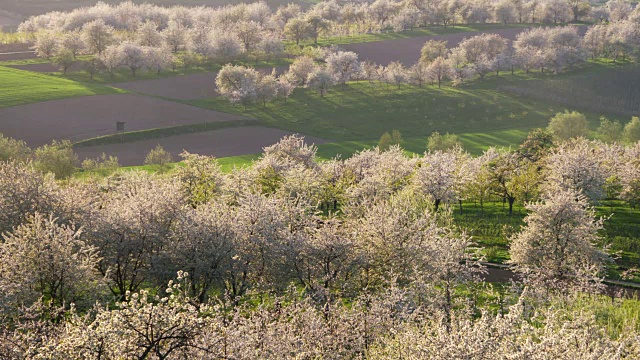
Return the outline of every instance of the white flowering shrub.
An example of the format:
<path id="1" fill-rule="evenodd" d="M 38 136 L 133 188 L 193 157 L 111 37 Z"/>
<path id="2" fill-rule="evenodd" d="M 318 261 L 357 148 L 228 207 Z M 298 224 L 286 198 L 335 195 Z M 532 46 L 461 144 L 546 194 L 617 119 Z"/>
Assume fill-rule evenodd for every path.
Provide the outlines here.
<path id="1" fill-rule="evenodd" d="M 625 146 L 581 139 L 554 144 L 548 133 L 537 132 L 517 151 L 489 149 L 476 158 L 458 148 L 438 150 L 409 158 L 398 145 L 361 151 L 350 158 L 319 161 L 316 146 L 306 144 L 302 135 L 291 135 L 264 149 L 264 154 L 250 166 L 224 173 L 215 158 L 183 153 L 184 164 L 168 175 L 129 171 L 98 179 L 55 181 L 51 175 L 43 175 L 27 160 L 0 163 L 0 359 L 221 359 L 289 358 L 530 359 L 637 359 L 640 355 L 637 301 L 583 293 L 600 291 L 609 257 L 602 237 L 606 219 L 597 218 L 591 204 L 606 178 L 619 187 L 619 197 L 634 205 L 637 182 L 638 144 Z M 510 263 L 519 276 L 510 286 L 481 282 L 485 270 L 473 228 L 461 229 L 452 216 L 455 200 L 482 202 L 498 198 L 510 203 L 525 203 L 524 227 L 504 227 L 500 233 L 509 238 Z"/>

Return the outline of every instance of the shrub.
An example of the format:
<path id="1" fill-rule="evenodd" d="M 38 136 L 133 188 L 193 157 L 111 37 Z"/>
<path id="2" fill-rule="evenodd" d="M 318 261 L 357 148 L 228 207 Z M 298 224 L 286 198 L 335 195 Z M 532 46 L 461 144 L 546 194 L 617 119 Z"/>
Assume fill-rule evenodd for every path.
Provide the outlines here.
<path id="1" fill-rule="evenodd" d="M 70 177 L 75 171 L 75 165 L 78 160 L 77 156 L 73 151 L 73 147 L 70 141 L 66 140 L 60 141 L 54 140 L 52 144 L 43 146 L 35 150 L 35 160 L 34 164 L 36 168 L 44 173 L 53 173 L 56 179 L 64 179 Z"/>
<path id="2" fill-rule="evenodd" d="M 166 151 L 159 143 L 156 147 L 149 152 L 145 159 L 145 165 L 154 165 L 159 167 L 164 170 L 173 160 L 171 154 Z"/>
<path id="3" fill-rule="evenodd" d="M 0 161 L 12 161 L 10 160 L 22 161 L 27 160 L 31 154 L 31 150 L 24 141 L 12 139 L 13 138 L 5 137 L 0 133 Z"/>
<path id="4" fill-rule="evenodd" d="M 402 145 L 403 141 L 401 133 L 397 130 L 393 130 L 391 133 L 385 132 L 381 137 L 378 144 L 378 148 L 382 151 L 388 150 L 391 146 L 396 145 Z"/>
<path id="5" fill-rule="evenodd" d="M 620 140 L 622 133 L 622 127 L 619 121 L 612 121 L 602 116 L 600 120 L 600 125 L 597 132 L 601 140 L 610 143 L 615 142 Z"/>
<path id="6" fill-rule="evenodd" d="M 561 139 L 565 140 L 578 137 L 584 137 L 588 134 L 589 128 L 587 119 L 584 115 L 575 111 L 572 112 L 566 111 L 563 113 L 558 113 L 552 118 L 551 118 L 547 129 L 552 132 L 556 136 Z"/>
<path id="7" fill-rule="evenodd" d="M 445 151 L 457 147 L 462 147 L 462 143 L 458 139 L 457 135 L 447 133 L 444 135 L 442 135 L 437 131 L 432 133 L 432 135 L 428 137 L 427 142 L 427 147 L 429 151 Z"/>
<path id="8" fill-rule="evenodd" d="M 85 159 L 82 163 L 82 168 L 88 171 L 92 171 L 104 176 L 108 175 L 116 171 L 120 166 L 119 162 L 117 157 L 107 156 L 104 152 L 100 157 L 96 159 Z"/>
<path id="9" fill-rule="evenodd" d="M 629 123 L 625 125 L 623 132 L 623 138 L 626 142 L 630 143 L 634 143 L 640 140 L 640 117 L 633 117 Z"/>

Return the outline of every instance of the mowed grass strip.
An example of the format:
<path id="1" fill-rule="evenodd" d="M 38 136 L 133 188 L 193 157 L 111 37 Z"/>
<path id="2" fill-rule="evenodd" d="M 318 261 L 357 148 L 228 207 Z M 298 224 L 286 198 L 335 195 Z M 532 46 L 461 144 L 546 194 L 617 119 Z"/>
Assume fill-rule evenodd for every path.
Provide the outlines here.
<path id="1" fill-rule="evenodd" d="M 114 94 L 123 93 L 126 91 L 102 85 L 81 83 L 74 81 L 53 76 L 15 69 L 0 66 L 0 108 L 59 99 L 74 97 L 104 94 Z"/>
<path id="2" fill-rule="evenodd" d="M 236 106 L 221 98 L 186 101 L 187 104 L 241 115 L 262 120 L 264 125 L 315 136 L 339 142 L 348 141 L 377 140 L 385 132 L 397 128 L 406 138 L 427 137 L 433 132 L 463 134 L 475 134 L 468 142 L 477 142 L 478 146 L 493 145 L 505 145 L 512 142 L 488 135 L 483 139 L 482 133 L 509 130 L 527 131 L 533 128 L 546 126 L 549 120 L 556 112 L 563 111 L 564 107 L 551 105 L 542 102 L 477 86 L 461 88 L 427 86 L 419 87 L 404 85 L 399 88 L 379 83 L 352 82 L 345 85 L 339 85 L 331 89 L 325 97 L 320 97 L 316 92 L 309 89 L 297 89 L 289 100 L 270 103 L 265 107 L 258 105 L 250 106 L 246 110 L 241 106 Z M 591 121 L 597 122 L 599 114 L 586 114 Z M 513 140 L 515 145 L 520 141 L 522 134 L 518 132 Z"/>

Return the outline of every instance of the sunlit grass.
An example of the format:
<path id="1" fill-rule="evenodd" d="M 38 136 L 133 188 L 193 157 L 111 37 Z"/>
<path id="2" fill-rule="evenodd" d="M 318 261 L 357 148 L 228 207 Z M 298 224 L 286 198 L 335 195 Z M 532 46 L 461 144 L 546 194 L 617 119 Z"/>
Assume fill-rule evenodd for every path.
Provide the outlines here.
<path id="1" fill-rule="evenodd" d="M 554 106 L 482 87 L 459 88 L 426 86 L 422 88 L 406 85 L 399 88 L 379 83 L 352 82 L 345 85 L 336 86 L 324 97 L 309 89 L 297 89 L 288 101 L 273 101 L 265 107 L 257 105 L 245 108 L 229 104 L 225 99 L 219 98 L 186 101 L 187 104 L 242 115 L 261 120 L 268 126 L 319 137 L 335 141 L 366 141 L 377 140 L 385 132 L 396 128 L 406 137 L 425 137 L 436 131 L 443 133 L 477 134 L 467 138 L 468 143 L 476 142 L 478 146 L 484 146 L 495 140 L 488 137 L 482 138 L 481 133 L 508 130 L 518 130 L 510 135 L 515 141 L 522 138 L 522 132 L 533 128 L 546 126 L 550 117 L 565 108 L 561 106 Z M 597 121 L 599 114 L 586 114 L 593 122 Z M 495 145 L 509 145 L 507 141 Z"/>
<path id="2" fill-rule="evenodd" d="M 0 107 L 7 107 L 24 104 L 81 96 L 124 93 L 125 91 L 102 85 L 82 83 L 49 75 L 36 73 L 4 67 L 0 67 Z"/>

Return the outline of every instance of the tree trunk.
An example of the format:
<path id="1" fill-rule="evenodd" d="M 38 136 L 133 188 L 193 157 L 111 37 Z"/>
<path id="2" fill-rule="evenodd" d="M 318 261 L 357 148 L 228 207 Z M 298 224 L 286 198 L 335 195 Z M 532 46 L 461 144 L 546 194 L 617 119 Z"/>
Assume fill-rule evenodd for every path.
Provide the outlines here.
<path id="1" fill-rule="evenodd" d="M 445 300 L 446 298 L 445 309 L 446 325 L 447 333 L 450 333 L 451 327 L 450 329 L 451 323 L 451 304 L 452 302 L 450 286 L 449 282 L 447 281 L 445 285 Z"/>

